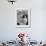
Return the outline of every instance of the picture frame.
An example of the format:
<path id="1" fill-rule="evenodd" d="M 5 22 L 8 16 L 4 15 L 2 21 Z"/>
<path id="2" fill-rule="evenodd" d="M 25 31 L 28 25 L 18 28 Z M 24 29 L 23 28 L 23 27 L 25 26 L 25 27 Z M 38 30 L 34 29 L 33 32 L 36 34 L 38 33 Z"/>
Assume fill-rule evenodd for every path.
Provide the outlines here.
<path id="1" fill-rule="evenodd" d="M 31 9 L 29 8 L 16 8 L 16 28 L 30 28 L 31 26 Z"/>

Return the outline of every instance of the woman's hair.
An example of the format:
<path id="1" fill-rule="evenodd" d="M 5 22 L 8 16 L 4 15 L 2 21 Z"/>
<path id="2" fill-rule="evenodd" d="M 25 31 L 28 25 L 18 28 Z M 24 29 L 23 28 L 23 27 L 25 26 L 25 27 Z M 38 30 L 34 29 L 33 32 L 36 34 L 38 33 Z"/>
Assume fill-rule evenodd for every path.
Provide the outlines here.
<path id="1" fill-rule="evenodd" d="M 28 16 L 29 15 L 25 14 L 21 17 L 24 18 L 26 18 L 24 17 L 28 18 Z"/>

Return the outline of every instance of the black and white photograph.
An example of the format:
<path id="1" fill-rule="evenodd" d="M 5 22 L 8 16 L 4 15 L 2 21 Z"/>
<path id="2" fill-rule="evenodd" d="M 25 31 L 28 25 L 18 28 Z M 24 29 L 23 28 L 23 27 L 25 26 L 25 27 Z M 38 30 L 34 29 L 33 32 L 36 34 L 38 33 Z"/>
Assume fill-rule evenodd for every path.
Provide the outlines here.
<path id="1" fill-rule="evenodd" d="M 17 27 L 29 27 L 30 25 L 30 18 L 31 20 L 30 15 L 31 17 L 30 13 L 30 9 L 28 8 L 19 8 L 21 9 L 17 9 L 16 12 L 16 16 L 17 22 L 16 20 L 17 24 L 16 22 Z"/>

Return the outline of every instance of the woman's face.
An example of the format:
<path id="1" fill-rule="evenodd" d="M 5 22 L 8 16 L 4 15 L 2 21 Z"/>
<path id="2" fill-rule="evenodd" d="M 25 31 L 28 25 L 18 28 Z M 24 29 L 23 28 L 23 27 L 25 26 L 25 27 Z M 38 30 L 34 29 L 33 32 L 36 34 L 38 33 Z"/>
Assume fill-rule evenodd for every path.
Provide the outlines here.
<path id="1" fill-rule="evenodd" d="M 21 25 L 26 25 L 26 24 L 28 21 L 28 17 L 27 16 L 29 15 L 25 14 L 22 14 L 22 13 L 18 15 L 17 20 L 18 18 L 18 23 Z"/>
<path id="2" fill-rule="evenodd" d="M 23 15 L 20 15 L 18 19 L 20 20 L 18 20 L 21 25 L 26 25 L 27 21 L 27 19 L 25 15 L 23 18 Z"/>

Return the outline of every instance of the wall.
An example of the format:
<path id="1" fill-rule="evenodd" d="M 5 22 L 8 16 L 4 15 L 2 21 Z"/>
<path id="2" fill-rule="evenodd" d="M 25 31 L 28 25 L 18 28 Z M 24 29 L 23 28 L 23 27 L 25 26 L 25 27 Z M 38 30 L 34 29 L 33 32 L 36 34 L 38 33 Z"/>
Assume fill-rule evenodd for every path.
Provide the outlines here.
<path id="1" fill-rule="evenodd" d="M 0 40 L 12 40 L 10 39 L 14 40 L 15 40 L 15 39 L 17 36 L 18 32 L 24 31 L 25 32 L 29 33 L 30 34 L 32 39 L 35 40 L 39 41 L 42 40 L 46 40 L 46 35 L 45 37 L 46 33 L 46 5 L 45 7 L 46 3 L 45 4 L 46 1 L 44 0 L 17 0 L 16 4 L 15 2 L 13 6 L 11 3 L 7 2 L 7 0 L 0 0 Z M 31 28 L 16 28 L 16 17 L 15 12 L 16 8 L 31 8 Z"/>

